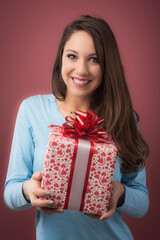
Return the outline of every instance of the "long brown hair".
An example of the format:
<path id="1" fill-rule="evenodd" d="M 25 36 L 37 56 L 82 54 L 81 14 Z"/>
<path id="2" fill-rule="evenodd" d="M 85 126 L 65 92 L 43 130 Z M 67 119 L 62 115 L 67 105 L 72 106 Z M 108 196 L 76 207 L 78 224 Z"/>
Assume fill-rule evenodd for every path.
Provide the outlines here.
<path id="1" fill-rule="evenodd" d="M 115 138 L 119 153 L 119 156 L 122 157 L 121 170 L 122 172 L 127 173 L 140 170 L 144 167 L 145 159 L 149 153 L 149 149 L 139 130 L 137 125 L 139 120 L 139 116 L 133 109 L 129 92 L 125 77 L 124 71 L 119 52 L 116 40 L 112 31 L 107 23 L 102 19 L 86 15 L 72 22 L 65 28 L 59 46 L 53 70 L 52 81 L 52 91 L 56 98 L 61 101 L 65 100 L 66 86 L 61 75 L 62 57 L 64 46 L 74 32 L 83 30 L 89 33 L 93 40 L 99 63 L 102 69 L 103 77 L 101 85 L 96 89 L 91 100 L 90 108 L 100 116 L 104 118 L 107 132 Z"/>

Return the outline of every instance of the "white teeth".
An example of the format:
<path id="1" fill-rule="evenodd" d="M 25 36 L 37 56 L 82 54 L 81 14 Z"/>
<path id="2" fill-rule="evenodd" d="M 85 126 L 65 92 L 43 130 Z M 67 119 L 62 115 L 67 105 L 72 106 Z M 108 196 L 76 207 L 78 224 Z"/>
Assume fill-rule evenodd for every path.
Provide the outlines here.
<path id="1" fill-rule="evenodd" d="M 88 83 L 90 81 L 88 80 L 82 80 L 82 81 L 74 78 L 73 79 L 76 83 L 81 84 Z"/>

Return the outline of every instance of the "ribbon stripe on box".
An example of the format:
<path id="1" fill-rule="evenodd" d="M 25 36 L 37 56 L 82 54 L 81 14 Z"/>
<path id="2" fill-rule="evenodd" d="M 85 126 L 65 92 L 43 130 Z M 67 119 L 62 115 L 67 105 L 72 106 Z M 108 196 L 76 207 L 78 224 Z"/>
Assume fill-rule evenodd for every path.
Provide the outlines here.
<path id="1" fill-rule="evenodd" d="M 61 208 L 95 214 L 101 215 L 106 211 L 108 207 L 113 179 L 115 164 L 117 156 L 117 149 L 114 141 L 111 136 L 106 134 L 104 128 L 100 127 L 102 120 L 96 115 L 89 111 L 89 114 L 78 111 L 76 118 L 79 117 L 77 125 L 75 119 L 66 119 L 68 123 L 64 123 L 62 127 L 54 125 L 50 126 L 50 131 L 47 148 L 43 171 L 43 174 L 41 187 L 50 191 L 52 195 L 44 198 L 53 200 L 55 208 Z M 76 129 L 75 124 L 78 126 Z"/>

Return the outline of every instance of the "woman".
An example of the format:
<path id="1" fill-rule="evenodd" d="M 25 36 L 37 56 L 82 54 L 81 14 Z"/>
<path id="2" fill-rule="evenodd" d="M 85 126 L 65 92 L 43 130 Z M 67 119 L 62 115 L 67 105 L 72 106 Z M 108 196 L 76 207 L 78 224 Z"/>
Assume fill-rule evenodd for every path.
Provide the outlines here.
<path id="1" fill-rule="evenodd" d="M 74 21 L 66 27 L 59 45 L 58 51 L 53 70 L 52 85 L 53 95 L 44 95 L 34 96 L 24 100 L 20 107 L 16 123 L 14 136 L 5 188 L 5 202 L 11 209 L 18 210 L 22 210 L 34 206 L 37 210 L 36 222 L 37 240 L 43 239 L 47 240 L 54 239 L 85 239 L 133 239 L 132 235 L 126 224 L 122 220 L 121 212 L 125 213 L 136 218 L 143 217 L 147 212 L 149 203 L 144 164 L 144 160 L 148 154 L 148 147 L 141 135 L 137 126 L 138 115 L 134 112 L 125 78 L 124 72 L 115 38 L 109 26 L 104 20 L 88 16 L 84 16 Z M 46 127 L 52 124 L 61 125 L 65 122 L 65 116 L 69 116 L 70 112 L 78 110 L 86 111 L 90 109 L 104 118 L 107 132 L 115 138 L 119 154 L 116 163 L 112 194 L 108 211 L 100 217 L 77 212 L 60 209 L 54 209 L 54 202 L 40 199 L 39 197 L 49 195 L 50 193 L 40 188 L 41 185 L 42 171 L 49 130 Z"/>

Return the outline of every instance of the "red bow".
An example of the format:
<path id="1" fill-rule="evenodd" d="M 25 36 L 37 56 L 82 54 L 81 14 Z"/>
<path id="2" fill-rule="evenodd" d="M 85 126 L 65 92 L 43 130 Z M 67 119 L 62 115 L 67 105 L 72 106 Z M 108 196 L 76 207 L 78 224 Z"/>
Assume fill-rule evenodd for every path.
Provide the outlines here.
<path id="1" fill-rule="evenodd" d="M 113 140 L 112 136 L 107 134 L 104 127 L 102 127 L 102 123 L 104 120 L 90 110 L 86 111 L 88 112 L 84 112 L 77 110 L 79 111 L 73 112 L 71 112 L 71 114 L 75 113 L 75 118 L 70 117 L 72 116 L 68 116 L 64 119 L 66 119 L 66 124 L 65 122 L 61 128 L 60 126 L 60 129 L 64 136 L 75 138 L 78 137 L 82 137 L 86 138 L 92 142 L 105 142 L 106 140 L 110 141 L 112 138 Z"/>

